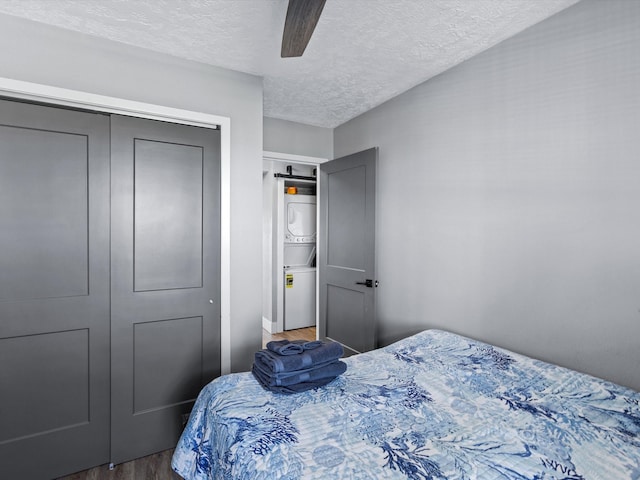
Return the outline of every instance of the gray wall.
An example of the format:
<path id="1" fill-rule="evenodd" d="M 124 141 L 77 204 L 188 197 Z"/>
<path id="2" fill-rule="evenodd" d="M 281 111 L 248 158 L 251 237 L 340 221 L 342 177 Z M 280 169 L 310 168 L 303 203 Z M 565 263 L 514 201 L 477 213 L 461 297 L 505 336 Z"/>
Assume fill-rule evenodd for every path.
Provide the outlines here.
<path id="1" fill-rule="evenodd" d="M 333 158 L 333 129 L 307 125 L 273 118 L 264 117 L 264 137 L 263 142 L 265 151 L 323 158 L 329 159 Z"/>
<path id="2" fill-rule="evenodd" d="M 171 107 L 230 117 L 231 121 L 231 316 L 231 367 L 233 371 L 250 369 L 252 354 L 261 346 L 261 238 L 262 104 L 262 78 L 203 65 L 148 51 L 0 14 L 0 42 L 2 49 L 0 76 L 4 77 Z"/>
<path id="3" fill-rule="evenodd" d="M 378 197 L 378 302 L 379 336 L 383 344 L 428 327 L 444 328 L 640 389 L 640 71 L 640 2 L 628 0 L 584 0 L 574 6 L 334 130 L 335 157 L 378 145 L 380 149 Z"/>

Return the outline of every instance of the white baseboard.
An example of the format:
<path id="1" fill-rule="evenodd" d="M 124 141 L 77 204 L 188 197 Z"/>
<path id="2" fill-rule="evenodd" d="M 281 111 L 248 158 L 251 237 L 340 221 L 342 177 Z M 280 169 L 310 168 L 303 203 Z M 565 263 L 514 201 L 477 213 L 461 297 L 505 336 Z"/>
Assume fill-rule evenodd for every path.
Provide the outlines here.
<path id="1" fill-rule="evenodd" d="M 262 317 L 262 328 L 268 332 L 270 333 L 274 333 L 276 331 L 276 327 L 275 322 L 271 322 L 270 320 L 265 317 Z"/>

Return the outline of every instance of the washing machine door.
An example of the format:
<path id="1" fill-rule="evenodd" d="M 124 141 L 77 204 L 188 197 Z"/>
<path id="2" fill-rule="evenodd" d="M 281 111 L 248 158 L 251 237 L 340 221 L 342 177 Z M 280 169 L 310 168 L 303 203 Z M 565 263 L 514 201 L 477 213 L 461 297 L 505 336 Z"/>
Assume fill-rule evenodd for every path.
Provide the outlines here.
<path id="1" fill-rule="evenodd" d="M 316 268 L 290 268 L 284 270 L 284 330 L 289 330 L 308 327 L 316 325 L 316 304 L 315 300 L 316 292 Z"/>

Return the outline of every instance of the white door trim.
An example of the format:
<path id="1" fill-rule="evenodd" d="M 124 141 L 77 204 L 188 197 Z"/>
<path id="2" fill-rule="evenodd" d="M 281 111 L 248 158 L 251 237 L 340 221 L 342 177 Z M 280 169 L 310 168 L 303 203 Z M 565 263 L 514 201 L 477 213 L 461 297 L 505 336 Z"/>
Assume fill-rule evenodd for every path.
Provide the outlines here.
<path id="1" fill-rule="evenodd" d="M 329 161 L 329 159 L 321 157 L 302 156 L 302 155 L 282 153 L 278 152 L 267 151 L 263 151 L 263 160 L 275 160 L 283 162 L 289 162 L 305 164 L 320 164 Z"/>
<path id="2" fill-rule="evenodd" d="M 128 100 L 85 92 L 0 77 L 0 95 L 7 97 L 95 111 L 177 123 L 221 130 L 221 185 L 220 240 L 221 254 L 220 258 L 221 290 L 220 296 L 221 304 L 221 373 L 226 374 L 231 372 L 231 352 L 230 317 L 231 301 L 230 283 L 231 276 L 230 253 L 230 189 L 231 185 L 230 170 L 230 157 L 231 119 L 227 117 Z"/>

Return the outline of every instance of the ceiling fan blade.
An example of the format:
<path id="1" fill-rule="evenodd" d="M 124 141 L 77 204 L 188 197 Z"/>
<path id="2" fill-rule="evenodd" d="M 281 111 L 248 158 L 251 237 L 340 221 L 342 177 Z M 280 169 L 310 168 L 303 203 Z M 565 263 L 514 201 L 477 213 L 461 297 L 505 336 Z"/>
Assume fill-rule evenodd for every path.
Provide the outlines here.
<path id="1" fill-rule="evenodd" d="M 292 57 L 301 57 L 311 37 L 322 12 L 326 0 L 289 0 L 283 34 L 281 53 L 281 58 Z"/>

